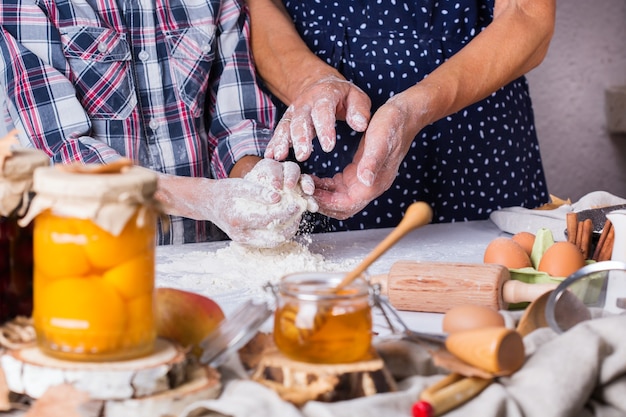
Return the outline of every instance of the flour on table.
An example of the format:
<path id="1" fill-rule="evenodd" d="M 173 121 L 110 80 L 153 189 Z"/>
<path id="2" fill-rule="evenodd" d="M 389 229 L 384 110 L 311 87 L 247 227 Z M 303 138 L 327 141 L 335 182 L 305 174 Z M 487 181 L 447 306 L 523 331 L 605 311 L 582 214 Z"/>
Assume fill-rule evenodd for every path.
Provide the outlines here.
<path id="1" fill-rule="evenodd" d="M 197 251 L 180 255 L 170 263 L 157 265 L 157 285 L 180 288 L 213 297 L 234 301 L 244 301 L 249 298 L 258 299 L 265 299 L 271 295 L 262 287 L 267 283 L 277 283 L 284 275 L 295 272 L 336 271 L 348 271 L 356 264 L 356 260 L 346 260 L 340 263 L 329 262 L 320 254 L 312 253 L 306 245 L 297 241 L 290 241 L 274 248 L 252 248 L 232 242 L 227 246 L 214 252 Z"/>

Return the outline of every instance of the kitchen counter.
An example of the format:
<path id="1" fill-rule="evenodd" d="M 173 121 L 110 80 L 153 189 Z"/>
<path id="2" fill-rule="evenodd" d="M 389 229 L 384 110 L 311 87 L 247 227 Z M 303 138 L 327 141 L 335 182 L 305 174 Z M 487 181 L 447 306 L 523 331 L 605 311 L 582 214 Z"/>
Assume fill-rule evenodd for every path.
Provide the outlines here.
<path id="1" fill-rule="evenodd" d="M 329 270 L 348 270 L 362 260 L 380 242 L 388 235 L 391 229 L 377 229 L 373 230 L 317 234 L 297 237 L 296 242 L 289 250 L 297 252 L 293 255 L 282 252 L 278 255 L 279 260 L 261 257 L 259 251 L 246 252 L 239 246 L 227 241 L 156 247 L 156 285 L 173 287 L 196 292 L 209 296 L 220 305 L 227 317 L 238 306 L 249 299 L 266 299 L 273 296 L 262 288 L 269 281 L 276 282 L 288 271 L 281 262 L 293 257 L 303 257 L 307 262 L 293 264 L 295 268 L 310 268 Z M 466 262 L 482 262 L 484 249 L 491 240 L 500 235 L 505 235 L 490 220 L 444 224 L 431 224 L 411 232 L 374 263 L 367 272 L 371 275 L 387 273 L 393 263 L 399 260 Z M 399 312 L 411 329 L 432 333 L 440 333 L 442 313 Z M 374 315 L 374 330 L 381 335 L 389 331 L 380 313 Z M 6 413 L 7 417 L 22 417 L 25 410 L 14 410 Z M 260 330 L 271 331 L 271 319 Z"/>
<path id="2" fill-rule="evenodd" d="M 197 292 L 211 297 L 222 307 L 226 315 L 247 299 L 261 299 L 271 296 L 261 289 L 268 280 L 274 282 L 287 272 L 283 265 L 276 265 L 277 270 L 269 277 L 260 270 L 273 261 L 269 259 L 260 266 L 256 253 L 248 258 L 244 252 L 234 252 L 229 241 L 157 247 L 156 286 L 169 286 Z M 503 233 L 490 220 L 427 225 L 409 233 L 370 267 L 368 271 L 369 275 L 384 274 L 397 260 L 464 262 L 482 262 L 484 249 L 491 240 Z M 331 265 L 334 270 L 348 270 L 359 262 L 380 242 L 388 235 L 391 229 L 373 229 L 369 230 L 316 234 L 298 237 L 297 241 L 311 253 L 305 255 L 323 258 L 322 265 Z M 414 330 L 435 333 L 440 333 L 442 315 L 434 313 L 416 313 L 402 312 L 402 316 Z M 319 258 L 313 267 L 319 266 Z M 381 321 L 374 319 L 379 326 Z"/>
<path id="3" fill-rule="evenodd" d="M 529 358 L 522 369 L 514 376 L 492 384 L 476 399 L 451 412 L 449 416 L 496 417 L 502 415 L 502 410 L 516 415 L 592 415 L 587 411 L 595 409 L 598 415 L 619 415 L 625 409 L 623 376 L 626 370 L 623 359 L 626 342 L 624 333 L 614 331 L 624 326 L 624 315 L 586 322 L 560 336 L 549 330 L 534 332 L 526 336 Z M 208 295 L 220 304 L 226 315 L 246 300 L 273 297 L 262 287 L 269 281 L 277 281 L 288 271 L 285 267 L 292 255 L 282 251 L 278 256 L 265 258 L 257 251 L 247 252 L 229 241 L 157 247 L 156 286 L 171 286 Z M 260 385 L 244 380 L 230 380 L 228 387 L 218 399 L 197 402 L 198 411 L 205 406 L 222 414 L 244 416 L 255 414 L 266 415 L 315 416 L 361 415 L 367 417 L 384 416 L 406 416 L 419 393 L 434 382 L 436 375 L 419 373 L 402 381 L 402 389 L 388 395 L 376 395 L 349 402 L 332 403 L 310 402 L 303 410 L 296 410 Z M 489 220 L 428 225 L 410 233 L 371 266 L 368 273 L 374 275 L 386 273 L 395 262 L 401 260 L 481 263 L 484 251 L 489 242 L 498 236 L 507 235 Z M 389 233 L 390 229 L 319 234 L 297 237 L 297 244 L 289 245 L 298 257 L 306 258 L 307 262 L 293 264 L 295 268 L 324 268 L 348 270 L 359 262 Z M 442 313 L 399 312 L 413 330 L 440 333 Z M 416 351 L 407 352 L 407 359 L 420 361 Z M 12 417 L 23 416 L 23 411 L 16 411 L 5 414 Z M 380 317 L 375 316 L 375 324 L 380 328 Z M 590 374 L 596 383 L 590 384 Z"/>

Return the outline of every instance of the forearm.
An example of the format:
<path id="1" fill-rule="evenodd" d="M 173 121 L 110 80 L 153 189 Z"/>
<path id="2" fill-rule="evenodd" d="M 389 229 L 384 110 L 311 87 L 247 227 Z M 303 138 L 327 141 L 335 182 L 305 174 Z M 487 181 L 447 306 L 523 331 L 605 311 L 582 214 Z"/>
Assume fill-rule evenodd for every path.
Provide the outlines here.
<path id="1" fill-rule="evenodd" d="M 206 212 L 197 206 L 198 201 L 202 201 L 208 209 L 212 203 L 213 198 L 210 194 L 211 182 L 217 181 L 203 178 L 184 177 L 158 173 L 158 184 L 155 198 L 162 206 L 166 214 L 200 220 L 214 220 L 211 218 L 199 218 L 198 212 Z M 197 195 L 199 190 L 198 183 L 203 180 L 206 184 L 201 188 L 205 191 L 202 196 Z"/>
<path id="2" fill-rule="evenodd" d="M 397 96 L 400 105 L 417 111 L 420 117 L 414 119 L 416 132 L 425 126 L 446 116 L 462 109 L 488 96 L 498 89 L 521 76 L 540 64 L 547 52 L 554 28 L 555 0 L 497 0 L 493 22 L 460 51 L 439 67 L 426 78 L 407 91 L 402 97 Z"/>
<path id="3" fill-rule="evenodd" d="M 257 69 L 262 78 L 272 93 L 285 103 L 290 104 L 295 99 L 310 85 L 321 79 L 332 76 L 344 78 L 336 69 L 328 65 L 312 53 L 300 37 L 280 0 L 248 0 L 248 7 L 250 12 L 252 33 L 251 38 L 252 49 Z"/>
<path id="4" fill-rule="evenodd" d="M 166 214 L 201 220 L 215 221 L 213 208 L 220 203 L 218 196 L 214 195 L 217 181 L 224 181 L 224 179 L 219 180 L 197 177 L 187 177 L 158 173 L 158 185 L 155 197 L 163 207 Z M 261 158 L 254 156 L 247 156 L 240 159 L 235 165 L 230 174 L 230 178 L 243 178 Z"/>

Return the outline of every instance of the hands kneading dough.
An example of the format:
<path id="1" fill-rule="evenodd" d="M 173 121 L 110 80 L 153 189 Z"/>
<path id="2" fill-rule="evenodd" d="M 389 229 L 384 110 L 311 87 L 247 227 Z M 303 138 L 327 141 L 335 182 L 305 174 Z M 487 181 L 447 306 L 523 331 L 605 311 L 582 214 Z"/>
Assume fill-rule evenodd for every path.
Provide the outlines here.
<path id="1" fill-rule="evenodd" d="M 252 170 L 243 178 L 230 178 L 217 180 L 197 177 L 183 177 L 164 174 L 159 174 L 159 184 L 156 196 L 166 213 L 198 220 L 210 220 L 234 241 L 243 245 L 265 248 L 276 247 L 292 238 L 298 230 L 302 215 L 306 209 L 314 213 L 318 209 L 316 201 L 312 198 L 315 188 L 312 177 L 305 175 L 301 175 L 299 166 L 292 162 L 281 162 L 265 159 L 258 162 Z"/>
<path id="2" fill-rule="evenodd" d="M 234 241 L 242 245 L 263 248 L 271 248 L 279 246 L 294 237 L 298 230 L 303 213 L 307 210 L 313 212 L 317 211 L 317 204 L 312 196 L 315 189 L 312 177 L 301 174 L 299 166 L 292 162 L 280 162 L 269 159 L 263 159 L 242 179 L 231 178 L 217 181 L 216 186 L 222 189 L 212 194 L 220 193 L 221 198 L 215 199 L 210 208 L 212 221 Z"/>
<path id="3" fill-rule="evenodd" d="M 297 233 L 303 213 L 307 210 L 313 212 L 317 211 L 317 204 L 312 196 L 315 188 L 312 178 L 307 175 L 301 175 L 299 166 L 292 162 L 285 162 L 281 163 L 270 159 L 262 159 L 243 179 L 270 188 L 280 195 L 280 199 L 277 203 L 260 205 L 256 204 L 244 195 L 235 198 L 232 210 L 233 216 L 246 221 L 256 219 L 255 228 L 246 230 L 240 229 L 236 236 L 229 235 L 233 240 L 244 245 L 269 248 L 278 246 L 292 238 Z"/>

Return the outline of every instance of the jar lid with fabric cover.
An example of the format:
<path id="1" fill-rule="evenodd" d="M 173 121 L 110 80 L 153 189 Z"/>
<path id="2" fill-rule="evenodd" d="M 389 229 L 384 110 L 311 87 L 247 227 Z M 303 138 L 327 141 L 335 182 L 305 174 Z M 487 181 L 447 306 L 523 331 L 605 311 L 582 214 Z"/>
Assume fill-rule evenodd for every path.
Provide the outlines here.
<path id="1" fill-rule="evenodd" d="M 103 229 L 115 236 L 119 235 L 139 207 L 157 208 L 157 201 L 153 198 L 157 188 L 157 177 L 156 173 L 145 168 L 136 166 L 125 167 L 119 172 L 91 173 L 87 170 L 83 172 L 65 169 L 62 165 L 35 169 L 33 181 L 33 188 L 36 194 L 26 215 L 21 221 L 26 224 L 40 213 L 48 209 L 61 216 L 89 219 Z"/>
<path id="2" fill-rule="evenodd" d="M 51 160 L 43 151 L 30 148 L 10 149 L 10 154 L 6 154 L 0 158 L 0 216 L 7 217 L 19 209 L 21 215 L 27 209 L 27 204 L 22 203 L 29 200 L 29 192 L 31 191 L 33 179 L 33 173 L 37 168 L 49 166 Z"/>

